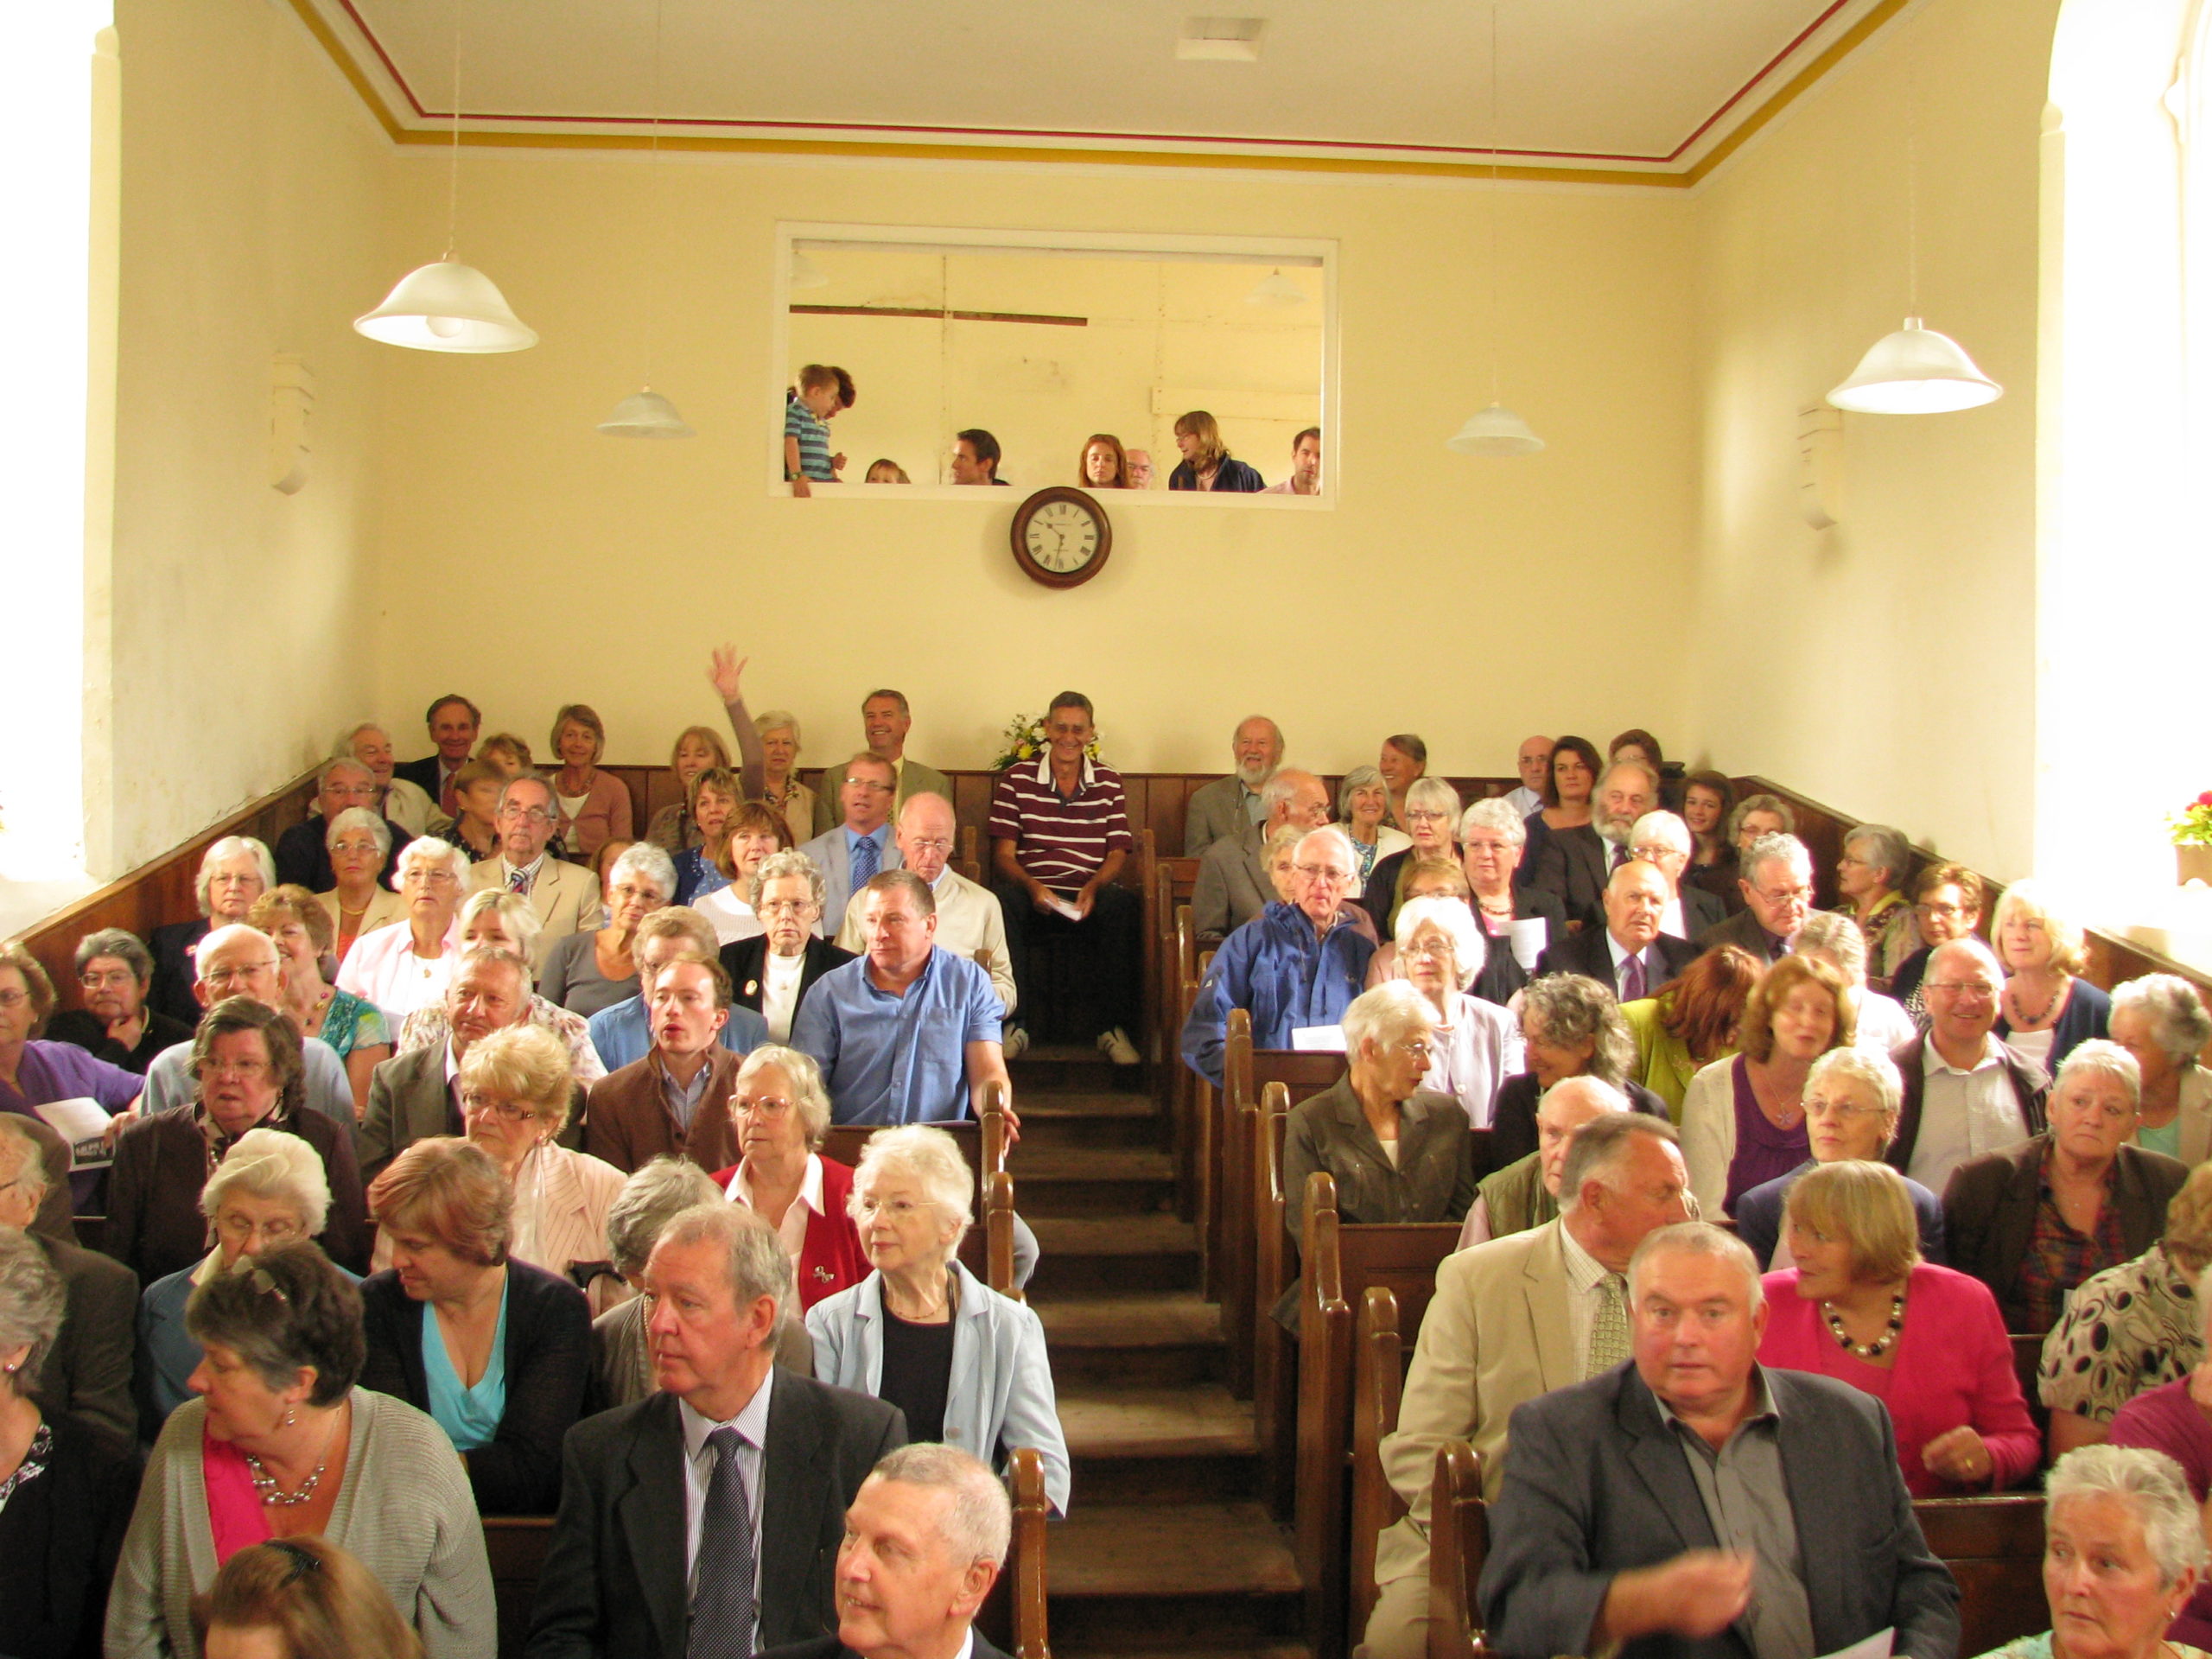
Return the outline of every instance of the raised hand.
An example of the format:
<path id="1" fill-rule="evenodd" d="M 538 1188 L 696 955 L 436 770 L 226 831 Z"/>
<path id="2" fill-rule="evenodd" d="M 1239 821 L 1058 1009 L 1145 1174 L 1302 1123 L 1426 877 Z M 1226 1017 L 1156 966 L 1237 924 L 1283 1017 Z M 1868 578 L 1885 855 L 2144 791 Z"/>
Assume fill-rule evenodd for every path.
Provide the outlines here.
<path id="1" fill-rule="evenodd" d="M 721 701 L 726 704 L 738 701 L 741 694 L 741 677 L 750 658 L 739 658 L 734 645 L 725 645 L 713 651 L 709 678 Z"/>

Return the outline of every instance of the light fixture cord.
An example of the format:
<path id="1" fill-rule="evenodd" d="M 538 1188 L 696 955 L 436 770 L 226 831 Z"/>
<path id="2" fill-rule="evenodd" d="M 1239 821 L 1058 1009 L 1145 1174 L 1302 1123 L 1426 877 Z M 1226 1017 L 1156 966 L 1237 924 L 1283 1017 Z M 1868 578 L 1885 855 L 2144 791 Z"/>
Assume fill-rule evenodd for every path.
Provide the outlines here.
<path id="1" fill-rule="evenodd" d="M 458 175 L 461 130 L 461 6 L 457 1 L 454 10 L 452 127 L 449 173 L 448 229 L 444 260 L 450 263 L 454 257 L 457 232 Z"/>
<path id="2" fill-rule="evenodd" d="M 667 218 L 665 211 L 665 188 L 658 171 L 658 132 L 661 90 L 664 0 L 656 0 L 652 71 L 651 139 L 649 159 L 649 187 L 657 242 L 664 240 Z M 651 389 L 654 315 L 658 287 L 654 260 L 648 261 L 642 325 L 642 357 L 645 387 Z"/>
<path id="3" fill-rule="evenodd" d="M 1491 345 L 1493 405 L 1502 402 L 1502 326 L 1498 251 L 1498 203 L 1497 200 L 1499 123 L 1498 13 L 1497 0 L 1492 0 L 1490 7 L 1489 127 L 1491 191 L 1488 213 Z"/>
<path id="4" fill-rule="evenodd" d="M 1908 315 L 1916 318 L 1922 315 L 1918 296 L 1917 247 L 1917 162 L 1919 144 L 1919 86 L 1916 19 L 1912 36 L 1906 41 L 1908 82 L 1907 138 L 1908 277 L 1909 301 Z"/>

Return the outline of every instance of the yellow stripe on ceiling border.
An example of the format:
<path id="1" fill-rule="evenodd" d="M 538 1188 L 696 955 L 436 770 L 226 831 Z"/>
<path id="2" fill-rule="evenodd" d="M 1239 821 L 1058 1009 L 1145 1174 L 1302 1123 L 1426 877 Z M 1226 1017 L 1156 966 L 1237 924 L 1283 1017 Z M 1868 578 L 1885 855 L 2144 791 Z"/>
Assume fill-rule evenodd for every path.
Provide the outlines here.
<path id="1" fill-rule="evenodd" d="M 1882 0 L 1688 168 L 1678 172 L 1387 158 L 944 143 L 865 140 L 785 139 L 662 132 L 658 140 L 661 149 L 694 153 L 939 161 L 1178 168 L 1478 181 L 1494 176 L 1503 181 L 1686 189 L 1695 186 L 1911 2 Z M 394 143 L 407 145 L 452 144 L 451 128 L 411 128 L 400 124 L 377 88 L 336 35 L 313 0 L 290 0 L 294 10 Z M 463 129 L 459 142 L 469 147 L 607 152 L 649 149 L 655 141 L 651 132 L 592 133 L 480 131 Z"/>

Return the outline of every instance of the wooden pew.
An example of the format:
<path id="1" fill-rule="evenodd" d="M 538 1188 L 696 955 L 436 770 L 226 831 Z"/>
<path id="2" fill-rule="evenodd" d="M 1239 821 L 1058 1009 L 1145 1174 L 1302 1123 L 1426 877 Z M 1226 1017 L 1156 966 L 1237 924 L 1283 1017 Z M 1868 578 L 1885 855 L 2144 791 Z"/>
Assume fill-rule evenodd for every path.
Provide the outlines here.
<path id="1" fill-rule="evenodd" d="M 1251 1188 L 1248 1178 L 1256 1133 L 1257 1102 L 1249 1012 L 1234 1007 L 1228 1014 L 1223 1087 L 1216 1097 L 1216 1143 L 1222 1148 L 1212 1185 L 1218 1197 L 1216 1224 L 1221 1325 L 1227 1343 L 1228 1386 L 1237 1397 L 1249 1397 L 1252 1387 L 1252 1289 L 1256 1265 Z"/>
<path id="2" fill-rule="evenodd" d="M 1384 1476 L 1380 1453 L 1381 1441 L 1396 1427 L 1408 1344 L 1401 1336 L 1396 1297 L 1384 1286 L 1370 1286 L 1363 1292 L 1355 1336 L 1349 1576 L 1351 1631 L 1363 1632 L 1378 1594 L 1374 1571 L 1381 1532 L 1405 1514 L 1407 1507 Z"/>
<path id="3" fill-rule="evenodd" d="M 1967 1497 L 1915 1500 L 1914 1510 L 1931 1552 L 1948 1563 L 1961 1590 L 1961 1655 L 1984 1654 L 2013 1639 L 2050 1629 L 2050 1613 L 2041 1580 L 2044 1544 L 2044 1497 L 2036 1493 L 2010 1493 Z"/>
<path id="4" fill-rule="evenodd" d="M 553 1523 L 551 1516 L 485 1516 L 482 1526 L 495 1596 L 499 1659 L 518 1659 L 524 1649 L 543 1559 Z"/>
<path id="5" fill-rule="evenodd" d="M 1294 1512 L 1297 1431 L 1297 1369 L 1295 1339 L 1273 1316 L 1274 1307 L 1297 1275 L 1287 1232 L 1287 1200 L 1283 1182 L 1282 1155 L 1290 1091 L 1281 1080 L 1272 1080 L 1264 1086 L 1255 1132 L 1255 1153 L 1252 1170 L 1255 1252 L 1252 1306 L 1255 1427 L 1266 1498 L 1277 1520 L 1288 1519 Z"/>
<path id="6" fill-rule="evenodd" d="M 977 1223 L 962 1242 L 958 1254 L 963 1263 L 993 1288 L 1018 1300 L 1025 1299 L 1014 1282 L 1013 1256 L 1014 1188 L 1007 1166 L 1009 1141 L 1002 1085 L 989 1084 L 983 1122 L 963 1122 L 932 1125 L 953 1135 L 976 1179 L 973 1202 Z M 832 1126 L 820 1150 L 823 1156 L 855 1166 L 867 1141 L 883 1125 Z"/>
<path id="7" fill-rule="evenodd" d="M 1487 1514 L 1482 1499 L 1481 1458 L 1465 1440 L 1452 1439 L 1438 1448 L 1432 1491 L 1427 1659 L 1471 1659 L 1484 1650 L 1477 1592 L 1488 1548 Z"/>
<path id="8" fill-rule="evenodd" d="M 1050 1513 L 1040 1454 L 1033 1447 L 1019 1447 L 1009 1452 L 1009 1477 L 1013 1502 L 1013 1531 L 1007 1556 L 998 1580 L 976 1616 L 976 1624 L 982 1635 L 1013 1659 L 1050 1659 L 1046 1606 L 1046 1522 Z"/>

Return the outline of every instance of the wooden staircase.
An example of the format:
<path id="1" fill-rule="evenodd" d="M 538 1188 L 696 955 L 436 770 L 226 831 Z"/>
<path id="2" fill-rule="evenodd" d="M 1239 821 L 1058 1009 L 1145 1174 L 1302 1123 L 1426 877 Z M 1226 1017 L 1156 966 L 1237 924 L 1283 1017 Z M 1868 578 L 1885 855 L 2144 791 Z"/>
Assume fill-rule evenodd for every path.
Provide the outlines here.
<path id="1" fill-rule="evenodd" d="M 1218 1308 L 1201 1299 L 1197 1230 L 1178 1217 L 1170 1123 L 1135 1071 L 1113 1068 L 1088 1049 L 1033 1048 L 1011 1066 L 1023 1138 L 1014 1158 L 1020 1209 L 1039 1238 L 1040 1261 L 1027 1294 L 1045 1325 L 1072 1466 L 1071 1516 L 1050 1527 L 1048 1584 L 1051 1645 L 1058 1659 L 1188 1659 L 1220 1655 L 1303 1659 L 1300 1586 L 1289 1531 L 1265 1507 L 1251 1405 L 1231 1395 Z"/>

